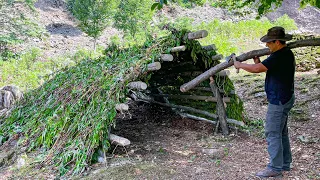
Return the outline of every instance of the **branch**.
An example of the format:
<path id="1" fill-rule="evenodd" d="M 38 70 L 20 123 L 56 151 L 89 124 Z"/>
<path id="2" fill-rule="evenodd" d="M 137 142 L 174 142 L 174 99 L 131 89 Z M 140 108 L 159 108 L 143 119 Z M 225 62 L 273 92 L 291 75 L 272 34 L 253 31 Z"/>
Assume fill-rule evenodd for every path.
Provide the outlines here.
<path id="1" fill-rule="evenodd" d="M 189 82 L 184 84 L 180 87 L 180 91 L 182 92 L 186 92 L 191 89 L 193 88 L 202 82 L 215 74 L 220 71 L 229 67 L 233 65 L 233 61 L 227 62 L 225 61 L 213 67 L 206 71 L 202 74 L 198 76 L 194 79 Z M 236 57 L 238 61 L 242 62 L 252 58 L 256 56 L 258 56 L 258 57 L 271 54 L 270 50 L 268 48 L 264 48 L 264 49 L 255 50 L 248 52 Z M 314 39 L 310 39 L 292 42 L 287 44 L 287 46 L 291 49 L 300 47 L 313 46 L 320 46 L 320 38 L 316 38 Z"/>

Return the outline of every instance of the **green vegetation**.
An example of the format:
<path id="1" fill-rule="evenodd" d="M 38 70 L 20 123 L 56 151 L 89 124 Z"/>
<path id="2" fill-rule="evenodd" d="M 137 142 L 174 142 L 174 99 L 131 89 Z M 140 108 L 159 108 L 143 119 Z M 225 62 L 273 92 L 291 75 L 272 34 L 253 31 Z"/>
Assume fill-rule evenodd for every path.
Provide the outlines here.
<path id="1" fill-rule="evenodd" d="M 83 31 L 89 36 L 94 38 L 94 51 L 96 48 L 96 42 L 97 38 L 101 35 L 102 31 L 110 24 L 111 20 L 111 19 L 116 11 L 117 3 L 117 1 L 111 0 L 70 0 L 68 1 L 69 5 L 69 9 L 73 14 L 80 22 L 79 26 L 81 29 Z"/>

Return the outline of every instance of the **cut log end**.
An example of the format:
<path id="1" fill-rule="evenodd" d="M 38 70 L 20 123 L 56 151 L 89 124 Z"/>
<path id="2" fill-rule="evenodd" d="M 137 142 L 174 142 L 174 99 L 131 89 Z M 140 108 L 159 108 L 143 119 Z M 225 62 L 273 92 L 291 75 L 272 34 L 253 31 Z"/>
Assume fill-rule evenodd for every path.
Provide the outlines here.
<path id="1" fill-rule="evenodd" d="M 162 54 L 161 53 L 160 58 L 162 61 L 167 61 L 168 62 L 173 61 L 173 56 L 170 54 Z"/>
<path id="2" fill-rule="evenodd" d="M 153 62 L 155 63 L 151 63 L 147 65 L 148 72 L 149 71 L 156 71 L 160 69 L 161 69 L 161 63 L 159 62 Z"/>
<path id="3" fill-rule="evenodd" d="M 131 82 L 127 85 L 130 89 L 143 90 L 147 89 L 147 84 L 143 82 L 139 81 L 135 82 Z"/>
<path id="4" fill-rule="evenodd" d="M 129 142 L 131 141 L 123 137 L 118 136 L 114 134 L 110 134 L 109 138 L 112 144 L 114 144 L 122 146 L 126 146 L 130 145 L 131 142 Z"/>
<path id="5" fill-rule="evenodd" d="M 184 46 L 178 46 L 173 48 L 172 48 L 170 52 L 174 53 L 172 52 L 179 52 L 187 50 L 186 49 L 186 47 Z"/>
<path id="6" fill-rule="evenodd" d="M 190 40 L 203 38 L 208 36 L 208 32 L 205 30 L 200 30 L 200 31 L 189 33 L 188 34 L 188 39 Z"/>
<path id="7" fill-rule="evenodd" d="M 127 104 L 121 103 L 122 104 L 117 104 L 115 108 L 116 108 L 116 110 L 121 112 L 124 111 L 128 111 L 129 110 L 129 106 Z"/>

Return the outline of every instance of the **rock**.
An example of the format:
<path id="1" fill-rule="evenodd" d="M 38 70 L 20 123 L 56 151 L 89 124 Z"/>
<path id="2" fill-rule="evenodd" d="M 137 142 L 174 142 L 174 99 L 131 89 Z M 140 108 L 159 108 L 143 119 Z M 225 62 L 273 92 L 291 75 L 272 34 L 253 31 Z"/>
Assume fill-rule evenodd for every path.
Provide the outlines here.
<path id="1" fill-rule="evenodd" d="M 14 154 L 15 154 L 13 150 L 11 150 L 9 151 L 1 152 L 0 155 L 0 167 L 1 167 L 9 163 L 9 161 L 13 158 Z"/>
<path id="2" fill-rule="evenodd" d="M 21 157 L 17 159 L 17 168 L 19 169 L 23 167 L 24 165 L 25 167 L 26 161 L 24 158 Z"/>
<path id="3" fill-rule="evenodd" d="M 317 74 L 320 74 L 320 70 L 319 71 L 318 69 Z"/>
<path id="4" fill-rule="evenodd" d="M 224 157 L 225 155 L 224 151 L 223 149 L 209 148 L 204 148 L 203 150 L 202 148 L 202 153 L 203 153 L 212 157 L 213 158 L 220 159 Z"/>

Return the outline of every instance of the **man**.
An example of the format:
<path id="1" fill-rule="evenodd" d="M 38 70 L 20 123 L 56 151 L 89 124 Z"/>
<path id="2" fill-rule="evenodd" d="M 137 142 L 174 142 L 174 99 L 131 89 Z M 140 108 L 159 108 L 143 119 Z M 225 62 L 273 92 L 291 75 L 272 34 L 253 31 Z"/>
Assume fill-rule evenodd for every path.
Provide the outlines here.
<path id="1" fill-rule="evenodd" d="M 268 110 L 266 115 L 265 132 L 266 138 L 268 145 L 268 150 L 270 161 L 267 168 L 255 174 L 260 177 L 272 177 L 281 176 L 283 171 L 290 171 L 290 166 L 292 159 L 288 134 L 288 129 L 287 124 L 288 114 L 294 103 L 294 85 L 295 59 L 293 53 L 286 45 L 285 41 L 291 40 L 292 36 L 285 33 L 284 27 L 274 27 L 269 29 L 267 35 L 263 36 L 260 40 L 265 43 L 272 53 L 267 59 L 261 62 L 257 56 L 254 59 L 255 64 L 247 64 L 235 61 L 234 64 L 235 68 L 240 69 L 240 68 L 252 73 L 257 73 L 266 72 L 265 86 L 268 102 Z"/>

